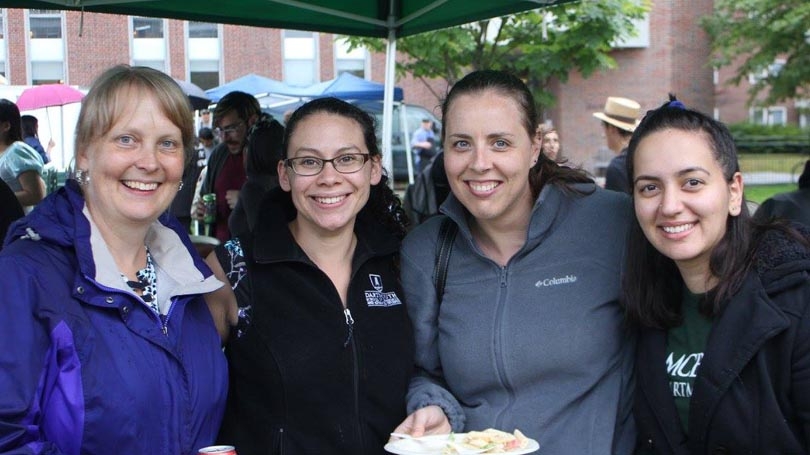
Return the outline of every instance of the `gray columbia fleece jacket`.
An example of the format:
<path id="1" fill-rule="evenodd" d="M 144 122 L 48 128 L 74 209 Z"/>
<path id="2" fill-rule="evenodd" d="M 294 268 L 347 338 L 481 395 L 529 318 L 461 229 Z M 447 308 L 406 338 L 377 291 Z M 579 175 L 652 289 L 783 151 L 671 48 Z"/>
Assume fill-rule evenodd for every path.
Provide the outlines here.
<path id="1" fill-rule="evenodd" d="M 438 232 L 443 217 L 434 217 L 418 227 L 405 239 L 402 251 L 402 277 L 408 311 L 415 329 L 417 377 L 412 380 L 408 398 L 408 412 L 432 404 L 442 406 L 455 431 L 481 430 L 492 427 L 512 432 L 516 427 L 539 442 L 542 454 L 630 454 L 636 439 L 632 413 L 634 335 L 624 330 L 622 311 L 619 304 L 620 280 L 627 231 L 633 216 L 629 196 L 585 184 L 574 186 L 587 194 L 570 196 L 552 184 L 545 187 L 535 203 L 525 244 L 503 268 L 483 255 L 473 242 L 467 220 L 468 213 L 452 194 L 442 206 L 442 211 L 460 226 L 449 263 L 446 288 L 439 312 L 432 277 Z"/>

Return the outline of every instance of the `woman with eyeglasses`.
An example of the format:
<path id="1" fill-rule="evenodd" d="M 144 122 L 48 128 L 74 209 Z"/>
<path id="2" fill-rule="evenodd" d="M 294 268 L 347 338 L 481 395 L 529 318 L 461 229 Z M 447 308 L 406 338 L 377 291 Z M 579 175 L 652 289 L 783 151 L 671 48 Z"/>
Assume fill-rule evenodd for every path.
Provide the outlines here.
<path id="1" fill-rule="evenodd" d="M 236 446 L 240 455 L 269 454 L 382 454 L 391 429 L 405 417 L 405 398 L 413 362 L 413 343 L 410 323 L 403 303 L 398 271 L 398 249 L 405 233 L 402 206 L 386 182 L 372 118 L 357 107 L 332 97 L 307 102 L 291 116 L 284 134 L 282 161 L 278 164 L 279 186 L 264 196 L 253 232 L 229 241 L 217 249 L 208 260 L 215 272 L 231 282 L 235 295 L 212 296 L 209 304 L 224 332 L 230 331 L 225 350 L 230 363 L 230 397 L 219 442 Z"/>

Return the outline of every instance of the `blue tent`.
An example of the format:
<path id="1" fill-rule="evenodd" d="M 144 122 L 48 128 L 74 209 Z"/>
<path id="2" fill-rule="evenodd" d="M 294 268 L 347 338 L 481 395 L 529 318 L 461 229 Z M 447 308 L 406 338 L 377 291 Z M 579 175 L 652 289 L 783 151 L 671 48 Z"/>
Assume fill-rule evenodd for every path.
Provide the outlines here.
<path id="1" fill-rule="evenodd" d="M 277 94 L 290 91 L 292 88 L 280 81 L 251 73 L 214 88 L 204 91 L 214 104 L 231 91 L 241 91 L 252 95 Z"/>
<path id="2" fill-rule="evenodd" d="M 346 100 L 383 100 L 384 96 L 384 84 L 371 81 L 360 78 L 349 73 L 341 73 L 337 78 L 308 86 L 299 88 L 291 87 L 285 92 L 272 92 L 280 95 L 296 96 L 302 98 L 314 98 L 331 96 Z M 401 88 L 395 86 L 394 95 L 394 101 L 401 101 L 403 97 L 403 92 Z"/>

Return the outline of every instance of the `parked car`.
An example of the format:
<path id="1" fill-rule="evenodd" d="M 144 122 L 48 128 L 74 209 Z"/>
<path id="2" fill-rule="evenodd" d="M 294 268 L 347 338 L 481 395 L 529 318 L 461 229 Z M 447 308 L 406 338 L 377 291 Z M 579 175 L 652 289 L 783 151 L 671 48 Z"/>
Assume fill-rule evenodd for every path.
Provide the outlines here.
<path id="1" fill-rule="evenodd" d="M 391 142 L 394 180 L 408 182 L 407 156 L 405 146 L 405 133 L 402 128 L 403 108 L 403 103 L 394 103 L 393 110 L 392 138 Z M 431 111 L 420 105 L 404 104 L 404 117 L 409 141 L 415 130 L 421 127 L 421 119 L 428 118 L 432 120 L 434 132 L 436 136 L 436 153 L 440 151 L 441 144 L 439 143 L 441 123 Z M 364 110 L 374 115 L 377 127 L 377 137 L 381 139 L 382 125 L 383 105 L 382 101 L 365 101 L 354 103 Z M 414 173 L 418 168 L 414 163 Z"/>
<path id="2" fill-rule="evenodd" d="M 403 103 L 395 103 L 393 107 L 392 139 L 391 143 L 394 181 L 408 182 L 407 155 L 405 145 L 405 134 L 403 130 Z M 409 135 L 408 141 L 416 129 L 420 128 L 422 119 L 429 118 L 433 121 L 433 127 L 437 140 L 436 146 L 438 154 L 441 146 L 439 142 L 441 123 L 431 111 L 424 107 L 418 105 L 404 104 L 404 120 Z M 383 101 L 367 101 L 363 100 L 354 102 L 358 106 L 375 117 L 378 139 L 382 137 L 383 109 Z M 268 113 L 278 120 L 283 123 L 284 112 L 297 108 L 301 103 L 294 104 L 271 108 L 263 108 L 263 111 Z M 417 172 L 417 167 L 414 163 L 413 170 Z"/>

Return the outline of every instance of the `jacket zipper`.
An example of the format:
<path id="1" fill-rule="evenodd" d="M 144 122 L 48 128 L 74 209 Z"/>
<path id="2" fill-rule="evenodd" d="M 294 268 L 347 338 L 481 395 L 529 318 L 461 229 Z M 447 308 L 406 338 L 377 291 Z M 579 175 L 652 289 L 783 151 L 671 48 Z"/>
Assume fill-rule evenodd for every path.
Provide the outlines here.
<path id="1" fill-rule="evenodd" d="M 343 344 L 344 348 L 348 346 L 353 340 L 353 329 L 354 321 L 350 311 L 348 308 L 344 308 L 343 312 L 344 314 L 345 320 L 347 327 L 347 337 Z"/>
<path id="2" fill-rule="evenodd" d="M 513 388 L 505 374 L 505 369 L 503 361 L 503 355 L 497 355 L 497 365 L 498 375 L 504 387 L 508 393 L 508 401 L 506 406 L 496 417 L 496 428 L 500 428 L 503 426 L 502 421 L 504 414 L 508 412 L 512 407 L 515 400 Z M 500 285 L 498 307 L 495 327 L 499 327 L 503 314 L 505 302 L 505 294 L 508 287 L 508 265 L 501 267 L 500 280 Z M 498 331 L 496 340 L 494 340 L 499 348 L 498 351 L 503 350 L 502 333 Z"/>
<path id="3" fill-rule="evenodd" d="M 173 311 L 175 306 L 175 302 L 176 298 L 172 297 L 169 309 L 166 315 L 159 315 L 159 319 L 161 323 L 162 332 L 164 336 L 168 336 L 168 324 L 169 318 Z"/>
<path id="4" fill-rule="evenodd" d="M 353 337 L 353 329 L 354 321 L 348 308 L 344 308 L 344 313 L 349 330 L 348 336 L 344 346 L 345 348 L 350 342 L 353 359 L 353 366 L 352 370 L 354 407 L 358 436 L 358 442 L 361 450 L 360 453 L 365 453 L 362 426 L 360 415 L 359 393 L 359 357 L 357 351 L 355 340 Z"/>

